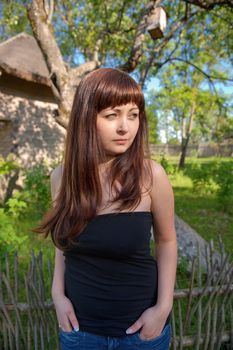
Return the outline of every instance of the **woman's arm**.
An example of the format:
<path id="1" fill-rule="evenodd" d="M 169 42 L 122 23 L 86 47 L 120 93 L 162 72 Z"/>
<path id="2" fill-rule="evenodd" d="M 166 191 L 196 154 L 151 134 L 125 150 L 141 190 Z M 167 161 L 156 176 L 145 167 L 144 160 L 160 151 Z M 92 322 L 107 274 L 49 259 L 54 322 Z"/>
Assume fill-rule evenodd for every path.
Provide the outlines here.
<path id="1" fill-rule="evenodd" d="M 141 333 L 141 337 L 147 339 L 153 338 L 159 335 L 163 328 L 167 318 L 172 308 L 174 287 L 176 275 L 177 257 L 177 246 L 176 233 L 174 223 L 174 198 L 172 188 L 165 172 L 162 166 L 151 160 L 153 183 L 151 193 L 151 209 L 153 214 L 154 224 L 155 250 L 158 269 L 158 296 L 156 305 L 146 310 L 134 324 L 126 331 L 128 334 L 133 333 L 142 328 Z"/>
<path id="2" fill-rule="evenodd" d="M 152 161 L 153 185 L 151 194 L 152 204 L 152 211 L 154 220 L 155 253 L 158 266 L 158 296 L 156 305 L 164 309 L 167 314 L 171 311 L 173 303 L 173 297 L 176 274 L 177 260 L 177 243 L 174 219 L 174 200 L 173 191 L 167 176 L 162 166 Z"/>
<path id="3" fill-rule="evenodd" d="M 64 260 L 63 251 L 62 251 L 57 248 L 55 248 L 55 263 L 53 279 L 52 288 L 52 296 L 53 298 L 57 295 L 60 294 L 64 294 Z M 54 207 L 59 191 L 60 185 L 62 172 L 61 171 L 61 167 L 59 166 L 53 170 L 50 176 L 51 192 L 52 201 Z"/>
<path id="4" fill-rule="evenodd" d="M 64 264 L 64 260 L 63 251 L 62 251 L 57 248 L 55 248 L 55 263 L 53 279 L 52 286 L 52 291 L 51 291 L 53 299 L 60 295 L 64 295 L 64 268 L 65 268 Z"/>
<path id="5" fill-rule="evenodd" d="M 77 319 L 75 315 L 73 307 L 69 299 L 65 296 L 64 289 L 64 278 L 65 264 L 64 260 L 63 251 L 57 248 L 55 250 L 55 263 L 51 294 L 52 294 L 52 298 L 55 306 L 57 317 L 59 325 L 62 329 L 66 331 L 71 331 L 73 327 L 73 329 L 78 330 L 79 326 Z M 53 170 L 50 177 L 51 187 L 51 192 L 53 204 L 54 206 L 59 191 L 61 178 L 61 166 Z"/>

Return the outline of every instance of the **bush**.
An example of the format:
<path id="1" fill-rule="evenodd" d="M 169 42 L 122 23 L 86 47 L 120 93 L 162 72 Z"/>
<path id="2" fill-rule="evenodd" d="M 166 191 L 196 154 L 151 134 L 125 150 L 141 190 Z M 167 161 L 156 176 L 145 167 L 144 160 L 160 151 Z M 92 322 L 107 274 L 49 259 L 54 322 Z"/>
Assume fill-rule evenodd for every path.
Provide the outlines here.
<path id="1" fill-rule="evenodd" d="M 166 158 L 164 153 L 162 153 L 160 158 L 159 162 L 163 167 L 168 175 L 173 174 L 176 172 L 176 168 L 175 165 L 171 164 Z"/>
<path id="2" fill-rule="evenodd" d="M 217 161 L 212 163 L 192 164 L 190 168 L 185 171 L 185 174 L 189 176 L 193 183 L 193 190 L 201 192 L 203 194 L 215 194 L 217 198 L 220 209 L 226 212 L 232 213 L 233 203 L 233 161 L 223 161 L 221 162 Z"/>
<path id="3" fill-rule="evenodd" d="M 50 204 L 50 196 L 49 173 L 48 167 L 44 165 L 40 165 L 28 170 L 24 170 L 24 184 L 22 190 L 13 191 L 12 197 L 5 203 L 5 207 L 0 209 L 0 252 L 2 253 L 11 252 L 18 249 L 23 244 L 27 244 L 28 237 L 27 232 L 23 233 L 21 231 L 21 227 L 24 227 L 24 222 L 36 220 L 40 219 L 41 217 L 48 208 Z M 5 169 L 5 174 L 10 172 L 11 166 L 6 166 L 7 160 L 5 164 L 2 160 L 2 169 Z"/>
<path id="4" fill-rule="evenodd" d="M 8 252 L 12 252 L 19 248 L 22 244 L 26 242 L 27 238 L 27 236 L 19 236 L 16 231 L 16 222 L 15 222 L 10 214 L 2 208 L 0 208 L 0 254 L 2 258 L 4 254 Z"/>
<path id="5" fill-rule="evenodd" d="M 214 181 L 213 176 L 216 170 L 216 163 L 212 164 L 206 163 L 197 163 L 199 164 L 192 163 L 190 169 L 185 170 L 185 174 L 188 175 L 191 179 L 193 183 L 193 190 L 196 191 L 207 194 L 215 191 L 215 189 L 216 185 Z"/>
<path id="6" fill-rule="evenodd" d="M 49 180 L 50 178 L 49 171 L 47 166 L 43 164 L 34 167 L 29 170 L 25 171 L 25 177 L 23 191 L 30 194 L 27 197 L 27 201 L 28 205 L 32 210 L 37 212 L 38 216 L 41 216 L 48 208 L 50 204 L 50 184 Z"/>
<path id="7" fill-rule="evenodd" d="M 230 162 L 223 162 L 219 164 L 218 163 L 218 168 L 215 174 L 214 175 L 214 179 L 215 181 L 218 185 L 217 194 L 218 202 L 221 208 L 226 212 L 233 213 L 233 161 L 228 161 Z"/>
<path id="8" fill-rule="evenodd" d="M 9 154 L 5 160 L 1 154 L 0 157 L 0 176 L 8 174 L 13 170 L 19 169 L 20 167 L 15 161 L 13 158 L 14 156 L 13 154 Z"/>

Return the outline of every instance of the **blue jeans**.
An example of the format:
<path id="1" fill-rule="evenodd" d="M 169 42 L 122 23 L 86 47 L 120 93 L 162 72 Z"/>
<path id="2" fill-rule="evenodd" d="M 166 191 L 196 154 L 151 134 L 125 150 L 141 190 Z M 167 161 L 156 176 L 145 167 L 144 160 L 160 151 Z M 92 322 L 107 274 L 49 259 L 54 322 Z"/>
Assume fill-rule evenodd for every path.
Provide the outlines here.
<path id="1" fill-rule="evenodd" d="M 122 337 L 115 337 L 103 336 L 97 335 L 83 331 L 77 331 L 65 332 L 62 330 L 60 330 L 59 336 L 61 348 L 63 350 L 124 350 L 168 350 L 169 346 L 171 329 L 170 328 L 170 323 L 164 327 L 162 333 L 158 337 L 148 340 L 142 340 L 140 336 L 139 331 L 131 335 L 127 335 Z"/>

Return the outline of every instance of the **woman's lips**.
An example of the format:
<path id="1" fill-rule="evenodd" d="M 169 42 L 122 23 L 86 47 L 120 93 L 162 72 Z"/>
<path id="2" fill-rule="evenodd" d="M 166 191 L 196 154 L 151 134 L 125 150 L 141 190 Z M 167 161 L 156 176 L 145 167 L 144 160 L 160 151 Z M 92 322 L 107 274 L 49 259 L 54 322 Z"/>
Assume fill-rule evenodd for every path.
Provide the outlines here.
<path id="1" fill-rule="evenodd" d="M 112 141 L 116 142 L 118 144 L 124 144 L 129 140 L 127 139 L 116 139 Z"/>

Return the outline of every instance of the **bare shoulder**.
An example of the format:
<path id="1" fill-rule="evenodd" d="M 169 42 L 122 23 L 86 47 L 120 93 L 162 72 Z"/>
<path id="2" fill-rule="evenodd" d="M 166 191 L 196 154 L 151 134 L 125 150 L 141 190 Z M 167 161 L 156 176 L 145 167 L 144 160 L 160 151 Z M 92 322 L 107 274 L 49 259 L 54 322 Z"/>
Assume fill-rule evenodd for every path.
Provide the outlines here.
<path id="1" fill-rule="evenodd" d="M 151 210 L 153 214 L 155 231 L 157 240 L 160 236 L 160 239 L 168 241 L 174 239 L 175 235 L 174 218 L 174 197 L 173 190 L 165 170 L 162 165 L 161 165 L 155 161 L 151 160 L 150 163 L 152 175 L 152 181 L 153 179 L 152 188 L 150 193 L 151 199 Z"/>
<path id="2" fill-rule="evenodd" d="M 153 181 L 153 183 L 165 178 L 168 179 L 167 175 L 164 169 L 161 164 L 160 164 L 154 160 L 150 159 L 149 159 L 145 161 L 147 161 L 147 162 L 150 167 Z"/>
<path id="3" fill-rule="evenodd" d="M 61 179 L 63 168 L 63 164 L 59 164 L 58 166 L 51 171 L 50 176 L 51 182 L 52 182 L 56 181 L 55 182 Z"/>
<path id="4" fill-rule="evenodd" d="M 152 184 L 151 193 L 154 197 L 155 198 L 162 198 L 167 194 L 171 196 L 173 191 L 172 192 L 172 187 L 170 183 L 169 179 L 162 165 L 157 162 L 153 160 L 149 160 L 150 164 L 151 171 L 152 177 Z"/>
<path id="5" fill-rule="evenodd" d="M 50 174 L 51 192 L 53 201 L 56 197 L 57 197 L 61 182 L 62 174 L 63 170 L 63 166 L 64 165 L 60 164 L 55 168 L 54 168 Z"/>

